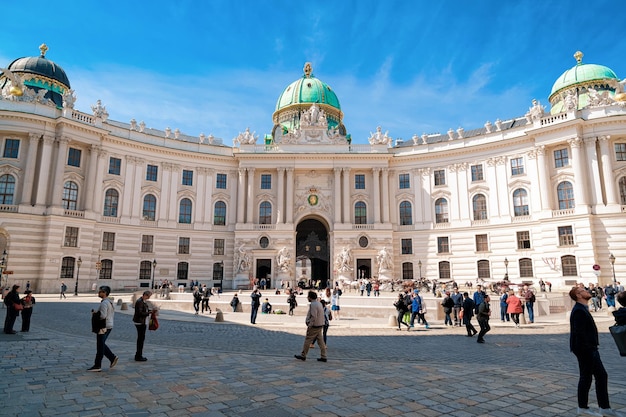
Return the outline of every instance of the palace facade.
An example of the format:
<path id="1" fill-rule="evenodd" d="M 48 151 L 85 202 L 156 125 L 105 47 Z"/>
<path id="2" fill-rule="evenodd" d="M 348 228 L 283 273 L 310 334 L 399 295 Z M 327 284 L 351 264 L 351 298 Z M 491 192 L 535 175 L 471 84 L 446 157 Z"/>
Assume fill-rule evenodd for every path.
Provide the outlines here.
<path id="1" fill-rule="evenodd" d="M 353 281 L 363 278 L 390 280 L 427 278 L 442 281 L 499 281 L 507 277 L 512 283 L 546 281 L 562 287 L 579 281 L 609 283 L 626 272 L 626 97 L 622 83 L 609 67 L 582 63 L 582 54 L 576 53 L 577 63 L 557 78 L 549 95 L 549 111 L 537 101 L 519 118 L 489 122 L 477 129 L 416 136 L 407 141 L 392 138 L 379 127 L 366 144 L 353 144 L 335 90 L 314 76 L 308 63 L 303 74 L 278 96 L 271 133 L 260 138 L 247 130 L 234 139 L 232 148 L 213 136 L 190 137 L 178 131 L 148 129 L 143 122 L 109 120 L 105 106 L 98 101 L 88 113 L 74 109 L 75 95 L 65 71 L 45 56 L 47 48 L 42 44 L 40 56 L 19 58 L 9 64 L 0 79 L 0 246 L 3 283 L 30 283 L 38 291 L 56 291 L 62 281 L 82 292 L 104 282 L 114 288 L 147 287 L 166 279 L 187 286 L 191 280 L 228 289 L 246 286 L 256 278 L 266 278 L 272 287 L 313 279 L 325 283 L 336 280 Z"/>

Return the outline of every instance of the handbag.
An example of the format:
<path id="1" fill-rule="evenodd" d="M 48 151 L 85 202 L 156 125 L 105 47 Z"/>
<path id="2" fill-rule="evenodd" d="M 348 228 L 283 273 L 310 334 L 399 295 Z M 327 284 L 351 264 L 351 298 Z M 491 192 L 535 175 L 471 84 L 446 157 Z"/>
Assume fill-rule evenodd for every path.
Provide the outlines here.
<path id="1" fill-rule="evenodd" d="M 626 325 L 614 325 L 609 327 L 610 332 L 615 342 L 621 357 L 626 356 Z"/>
<path id="2" fill-rule="evenodd" d="M 106 319 L 101 319 L 99 311 L 92 311 L 92 317 L 91 321 L 92 325 L 92 332 L 95 333 L 99 333 L 101 329 L 106 328 Z"/>
<path id="3" fill-rule="evenodd" d="M 460 310 L 458 314 L 459 318 L 459 319 L 463 319 L 464 315 L 464 310 Z"/>
<path id="4" fill-rule="evenodd" d="M 24 306 L 20 303 L 14 303 L 14 308 L 16 311 L 20 311 L 24 309 Z"/>
<path id="5" fill-rule="evenodd" d="M 158 320 L 156 315 L 156 311 L 151 312 L 151 316 L 149 322 L 149 330 L 154 331 L 158 329 L 159 327 L 159 325 Z"/>

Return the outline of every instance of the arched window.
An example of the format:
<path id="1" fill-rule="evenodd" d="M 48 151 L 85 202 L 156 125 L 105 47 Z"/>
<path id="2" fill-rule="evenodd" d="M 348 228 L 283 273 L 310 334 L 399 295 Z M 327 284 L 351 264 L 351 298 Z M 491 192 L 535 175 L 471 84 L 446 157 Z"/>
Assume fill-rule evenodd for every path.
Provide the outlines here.
<path id="1" fill-rule="evenodd" d="M 119 193 L 114 189 L 108 189 L 105 194 L 104 211 L 103 215 L 109 217 L 117 217 L 119 197 Z"/>
<path id="2" fill-rule="evenodd" d="M 267 201 L 263 201 L 260 205 L 259 210 L 259 224 L 271 224 L 272 220 L 272 208 L 271 203 Z"/>
<path id="3" fill-rule="evenodd" d="M 567 181 L 563 181 L 557 185 L 557 190 L 559 210 L 570 209 L 575 207 L 574 194 L 573 187 L 571 183 Z"/>
<path id="4" fill-rule="evenodd" d="M 226 218 L 226 204 L 222 201 L 217 201 L 214 206 L 214 219 L 213 224 L 216 225 L 222 225 L 222 226 L 226 224 L 225 220 Z"/>
<path id="5" fill-rule="evenodd" d="M 444 198 L 440 198 L 435 201 L 435 217 L 436 223 L 448 223 L 449 219 L 448 214 L 448 201 Z"/>
<path id="6" fill-rule="evenodd" d="M 440 261 L 438 265 L 439 275 L 439 279 L 450 279 L 451 275 L 451 266 L 449 261 Z"/>
<path id="7" fill-rule="evenodd" d="M 487 208 L 486 197 L 482 194 L 478 194 L 473 197 L 472 201 L 473 207 L 473 216 L 474 220 L 487 220 Z"/>
<path id="8" fill-rule="evenodd" d="M 74 277 L 74 271 L 76 259 L 73 257 L 64 257 L 62 260 L 61 268 L 61 272 L 60 279 L 73 279 Z"/>
<path id="9" fill-rule="evenodd" d="M 402 279 L 407 280 L 412 280 L 414 276 L 413 273 L 413 263 L 411 262 L 405 262 L 403 263 L 402 264 Z"/>
<path id="10" fill-rule="evenodd" d="M 113 261 L 109 259 L 103 259 L 101 262 L 101 268 L 99 276 L 99 279 L 111 279 L 112 275 Z"/>
<path id="11" fill-rule="evenodd" d="M 486 279 L 490 278 L 490 264 L 488 260 L 479 260 L 478 262 L 477 260 L 477 265 L 478 277 L 481 278 Z"/>
<path id="12" fill-rule="evenodd" d="M 400 225 L 412 225 L 412 206 L 410 202 L 408 201 L 402 201 L 400 204 L 399 208 L 400 220 Z"/>
<path id="13" fill-rule="evenodd" d="M 75 182 L 71 181 L 67 181 L 64 185 L 63 194 L 63 199 L 62 203 L 65 210 L 77 210 L 78 192 L 78 186 Z"/>
<path id="14" fill-rule="evenodd" d="M 531 278 L 534 276 L 533 269 L 532 259 L 528 258 L 523 258 L 519 259 L 519 269 L 520 277 L 523 278 Z"/>
<path id="15" fill-rule="evenodd" d="M 15 188 L 15 179 L 12 175 L 6 174 L 1 176 L 0 177 L 0 204 L 8 205 L 12 205 L 14 196 Z"/>
<path id="16" fill-rule="evenodd" d="M 147 194 L 144 198 L 143 203 L 143 211 L 142 215 L 144 220 L 155 221 L 156 217 L 156 201 L 157 201 L 155 196 L 151 194 Z"/>
<path id="17" fill-rule="evenodd" d="M 523 189 L 516 189 L 513 193 L 514 216 L 524 216 L 529 215 L 529 211 L 528 198 L 527 191 Z"/>
<path id="18" fill-rule="evenodd" d="M 140 266 L 139 280 L 150 280 L 152 276 L 152 261 L 146 260 L 148 261 L 141 261 Z"/>
<path id="19" fill-rule="evenodd" d="M 354 207 L 355 219 L 354 223 L 357 224 L 367 224 L 367 212 L 366 205 L 364 202 L 360 201 L 356 202 Z"/>
<path id="20" fill-rule="evenodd" d="M 561 263 L 563 276 L 576 276 L 578 275 L 577 271 L 576 260 L 575 256 L 571 255 L 566 255 L 561 257 Z"/>
<path id="21" fill-rule="evenodd" d="M 180 202 L 179 207 L 179 223 L 187 224 L 191 224 L 192 210 L 192 204 L 191 200 L 187 198 L 183 198 Z"/>
<path id="22" fill-rule="evenodd" d="M 620 195 L 621 205 L 626 205 L 626 177 L 621 177 L 619 181 L 619 191 Z"/>
<path id="23" fill-rule="evenodd" d="M 188 279 L 189 266 L 188 262 L 179 262 L 177 266 L 177 279 L 180 280 L 187 281 Z"/>

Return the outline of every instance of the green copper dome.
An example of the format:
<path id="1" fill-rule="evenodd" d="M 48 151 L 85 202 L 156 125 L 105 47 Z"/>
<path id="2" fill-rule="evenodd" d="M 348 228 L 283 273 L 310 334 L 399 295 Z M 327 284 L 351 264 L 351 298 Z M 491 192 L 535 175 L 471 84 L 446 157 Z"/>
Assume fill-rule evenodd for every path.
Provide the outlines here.
<path id="1" fill-rule="evenodd" d="M 582 61 L 583 54 L 581 52 L 577 52 L 574 56 L 577 61 L 577 65 L 566 71 L 555 81 L 550 94 L 551 95 L 561 90 L 574 85 L 593 81 L 614 79 L 620 81 L 614 72 L 614 71 L 607 67 L 602 65 L 592 64 L 583 64 Z"/>
<path id="2" fill-rule="evenodd" d="M 311 65 L 307 63 L 304 69 L 304 75 L 299 79 L 290 84 L 282 93 L 279 97 L 277 102 L 275 112 L 293 105 L 317 103 L 319 105 L 324 104 L 340 110 L 341 108 L 338 98 L 330 86 L 313 76 Z"/>

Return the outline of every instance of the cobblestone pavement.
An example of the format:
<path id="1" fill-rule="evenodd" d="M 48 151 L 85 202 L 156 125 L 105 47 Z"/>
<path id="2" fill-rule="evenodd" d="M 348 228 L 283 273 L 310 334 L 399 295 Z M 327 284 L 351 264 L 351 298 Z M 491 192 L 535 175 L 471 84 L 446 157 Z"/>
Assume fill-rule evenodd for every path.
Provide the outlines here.
<path id="1" fill-rule="evenodd" d="M 430 331 L 418 326 L 410 332 L 396 330 L 388 325 L 388 319 L 354 319 L 333 321 L 329 333 L 328 363 L 316 362 L 319 349 L 311 349 L 306 362 L 295 360 L 292 355 L 301 352 L 305 329 L 302 316 L 259 315 L 256 326 L 250 325 L 246 313 L 225 313 L 226 323 L 215 323 L 214 317 L 162 310 L 160 330 L 148 333 L 144 353 L 149 362 L 139 363 L 133 361 L 136 334 L 129 311 L 116 310 L 115 327 L 107 343 L 120 358 L 118 365 L 110 371 L 106 358 L 102 373 L 86 372 L 95 354 L 95 337 L 90 331 L 90 309 L 97 307 L 98 299 L 93 296 L 71 297 L 61 302 L 54 297 L 38 296 L 30 332 L 13 335 L 0 334 L 1 363 L 0 404 L 3 416 L 261 416 L 276 417 L 311 416 L 572 416 L 576 410 L 577 363 L 568 348 L 568 326 L 565 314 L 541 317 L 533 324 L 517 329 L 494 320 L 485 344 L 477 344 L 475 338 L 467 338 L 463 328 L 447 328 L 440 323 L 432 323 Z M 626 413 L 626 367 L 607 330 L 612 322 L 604 312 L 593 313 L 600 332 L 600 353 L 609 374 L 609 391 L 613 408 Z M 592 387 L 589 404 L 596 405 L 595 392 Z"/>

